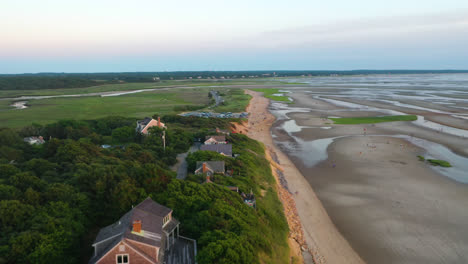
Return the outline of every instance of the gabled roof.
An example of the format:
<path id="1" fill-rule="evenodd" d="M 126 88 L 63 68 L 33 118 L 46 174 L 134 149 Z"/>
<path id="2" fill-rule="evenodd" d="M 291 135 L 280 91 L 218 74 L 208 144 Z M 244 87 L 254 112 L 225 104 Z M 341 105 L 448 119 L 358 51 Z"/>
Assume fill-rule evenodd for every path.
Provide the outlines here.
<path id="1" fill-rule="evenodd" d="M 215 140 L 219 142 L 224 141 L 226 141 L 226 137 L 223 135 L 217 136 L 219 135 L 214 135 L 212 136 L 207 136 L 205 137 L 205 141 L 211 139 L 209 138 L 213 138 Z"/>
<path id="2" fill-rule="evenodd" d="M 115 223 L 101 229 L 99 232 L 93 245 L 95 247 L 96 255 L 91 259 L 89 263 L 94 263 L 100 259 L 105 254 L 116 245 L 125 238 L 146 244 L 152 246 L 161 247 L 162 242 L 165 238 L 165 232 L 168 232 L 167 227 L 179 223 L 176 219 L 172 218 L 170 222 L 163 228 L 163 218 L 173 211 L 172 210 L 155 202 L 149 197 L 146 199 L 124 215 Z M 133 222 L 140 219 L 142 228 L 145 234 L 151 234 L 151 236 L 144 236 L 132 233 Z"/>
<path id="3" fill-rule="evenodd" d="M 196 171 L 203 168 L 203 163 L 206 163 L 206 166 L 214 172 L 217 173 L 221 172 L 224 173 L 225 171 L 225 165 L 224 161 L 198 161 L 196 164 Z"/>
<path id="4" fill-rule="evenodd" d="M 152 119 L 153 118 L 146 117 L 142 120 L 137 121 L 138 124 L 141 125 L 146 126 Z"/>
<path id="5" fill-rule="evenodd" d="M 228 156 L 232 156 L 232 145 L 230 144 L 215 144 L 211 145 L 202 145 L 200 150 L 213 151 L 220 153 L 223 153 Z"/>

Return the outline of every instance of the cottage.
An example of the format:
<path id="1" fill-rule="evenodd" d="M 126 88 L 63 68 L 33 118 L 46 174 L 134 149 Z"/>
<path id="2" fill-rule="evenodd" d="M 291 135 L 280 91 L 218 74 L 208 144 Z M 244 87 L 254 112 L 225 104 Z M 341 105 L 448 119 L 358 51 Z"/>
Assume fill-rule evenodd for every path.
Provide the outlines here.
<path id="1" fill-rule="evenodd" d="M 207 176 L 211 176 L 216 173 L 224 174 L 225 172 L 225 165 L 224 161 L 198 161 L 196 165 L 195 175 L 196 174 L 206 174 Z"/>
<path id="2" fill-rule="evenodd" d="M 159 116 L 157 120 L 147 117 L 145 119 L 137 121 L 136 131 L 142 134 L 148 134 L 148 129 L 152 127 L 155 127 L 166 128 L 165 124 L 160 121 L 160 117 Z"/>
<path id="3" fill-rule="evenodd" d="M 196 246 L 192 240 L 179 236 L 179 222 L 172 217 L 172 210 L 155 202 L 151 198 L 147 198 L 119 219 L 119 221 L 100 230 L 93 245 L 94 249 L 94 254 L 89 263 L 114 263 L 118 264 L 139 263 L 150 263 L 155 264 L 162 263 L 169 257 L 168 255 L 174 253 L 173 247 L 179 248 L 181 239 L 190 240 L 189 244 L 193 243 L 192 248 L 184 248 L 186 256 L 178 256 L 182 259 L 189 260 L 179 263 L 194 263 Z"/>
<path id="4" fill-rule="evenodd" d="M 226 144 L 226 137 L 224 136 L 206 136 L 205 139 L 204 144 L 208 145 L 215 144 Z"/>
<path id="5" fill-rule="evenodd" d="M 201 150 L 209 151 L 213 151 L 223 155 L 225 156 L 232 157 L 232 145 L 230 144 L 214 144 L 212 145 L 202 145 L 200 149 Z"/>
<path id="6" fill-rule="evenodd" d="M 28 143 L 32 145 L 38 144 L 36 145 L 44 144 L 45 142 L 45 141 L 42 136 L 36 137 L 37 136 L 33 136 L 31 137 L 27 137 L 23 139 L 23 141 Z"/>

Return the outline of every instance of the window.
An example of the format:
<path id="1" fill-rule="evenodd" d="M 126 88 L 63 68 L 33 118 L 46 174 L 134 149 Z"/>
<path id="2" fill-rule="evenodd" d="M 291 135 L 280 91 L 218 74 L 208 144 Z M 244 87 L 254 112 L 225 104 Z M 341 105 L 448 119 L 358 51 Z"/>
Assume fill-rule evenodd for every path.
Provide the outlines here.
<path id="1" fill-rule="evenodd" d="M 163 220 L 163 225 L 165 225 L 170 219 L 170 215 L 168 215 L 164 217 Z"/>
<path id="2" fill-rule="evenodd" d="M 116 263 L 119 264 L 129 264 L 129 255 L 127 254 L 119 254 L 117 255 L 116 256 Z"/>

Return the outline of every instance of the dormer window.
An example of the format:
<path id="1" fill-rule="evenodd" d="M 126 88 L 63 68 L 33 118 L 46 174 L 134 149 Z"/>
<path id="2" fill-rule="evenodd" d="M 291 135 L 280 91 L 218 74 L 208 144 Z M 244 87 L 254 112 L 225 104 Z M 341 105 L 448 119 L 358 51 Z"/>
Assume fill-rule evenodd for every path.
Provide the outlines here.
<path id="1" fill-rule="evenodd" d="M 164 217 L 163 220 L 163 226 L 167 224 L 166 223 L 170 221 L 171 217 L 170 219 L 170 215 L 168 215 Z"/>

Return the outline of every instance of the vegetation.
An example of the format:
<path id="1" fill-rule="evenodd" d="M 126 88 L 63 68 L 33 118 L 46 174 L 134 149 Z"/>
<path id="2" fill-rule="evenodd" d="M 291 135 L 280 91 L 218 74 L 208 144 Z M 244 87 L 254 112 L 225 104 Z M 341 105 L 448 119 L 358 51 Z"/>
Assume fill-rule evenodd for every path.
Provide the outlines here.
<path id="1" fill-rule="evenodd" d="M 427 160 L 431 165 L 445 167 L 452 167 L 452 166 L 448 161 L 432 159 L 427 159 Z"/>
<path id="2" fill-rule="evenodd" d="M 29 108 L 20 110 L 0 111 L 0 122 L 3 126 L 13 128 L 19 128 L 32 123 L 47 124 L 71 117 L 76 119 L 87 120 L 102 118 L 111 115 L 117 115 L 129 117 L 146 116 L 150 116 L 157 111 L 160 115 L 177 113 L 179 111 L 178 107 L 187 108 L 191 107 L 196 108 L 206 107 L 209 100 L 201 90 L 183 89 L 184 90 L 164 91 L 153 91 L 122 96 L 102 97 L 94 96 L 88 97 L 55 98 L 36 100 L 31 100 L 28 102 Z"/>
<path id="3" fill-rule="evenodd" d="M 16 90 L 47 89 L 66 88 L 87 87 L 107 83 L 134 83 L 138 82 L 155 83 L 165 80 L 186 80 L 195 81 L 199 78 L 202 80 L 209 78 L 214 78 L 218 80 L 227 80 L 231 79 L 246 80 L 257 78 L 304 76 L 317 76 L 342 75 L 375 74 L 386 74 L 390 73 L 395 74 L 410 74 L 433 73 L 466 73 L 466 70 L 442 70 L 440 71 L 434 70 L 354 70 L 352 71 L 208 71 L 152 72 L 127 72 L 105 73 L 50 73 L 28 74 L 0 74 L 0 90 Z"/>
<path id="4" fill-rule="evenodd" d="M 221 95 L 224 99 L 224 103 L 212 109 L 215 111 L 218 112 L 244 112 L 251 98 L 251 96 L 247 94 L 245 94 L 243 89 L 228 89 L 224 88 Z"/>
<path id="5" fill-rule="evenodd" d="M 425 161 L 425 158 L 423 156 L 419 155 L 417 156 L 420 162 L 421 161 Z"/>
<path id="6" fill-rule="evenodd" d="M 2 76 L 0 79 L 0 90 L 22 90 L 45 89 L 70 88 L 94 86 L 100 84 L 99 82 L 92 80 L 82 78 L 72 77 L 65 77 L 33 76 Z"/>
<path id="7" fill-rule="evenodd" d="M 181 233 L 198 240 L 198 263 L 286 263 L 289 250 L 286 242 L 288 229 L 281 205 L 276 194 L 274 180 L 260 144 L 242 135 L 234 135 L 228 139 L 234 144 L 234 152 L 240 154 L 239 158 L 231 159 L 204 152 L 191 155 L 191 162 L 199 157 L 192 155 L 211 155 L 212 159 L 224 158 L 235 172 L 232 177 L 217 177 L 214 184 L 199 184 L 196 179 L 185 181 L 175 179 L 175 173 L 167 169 L 176 162 L 175 155 L 186 151 L 192 143 L 193 138 L 205 136 L 212 127 L 227 128 L 232 120 L 174 116 L 164 116 L 163 120 L 169 128 L 166 132 L 167 149 L 162 148 L 161 129 L 153 127 L 150 136 L 142 136 L 134 133 L 135 118 L 111 117 L 86 121 L 65 120 L 43 126 L 35 123 L 18 131 L 0 128 L 0 263 L 86 263 L 92 253 L 91 245 L 99 229 L 114 222 L 133 206 L 149 196 L 158 202 L 172 208 L 176 218 L 181 221 Z M 257 210 L 245 205 L 238 194 L 222 186 L 235 183 L 244 191 L 252 190 L 257 198 Z M 42 145 L 30 145 L 22 141 L 22 136 L 43 135 L 48 141 Z M 112 148 L 102 149 L 101 144 L 111 144 Z"/>
<path id="8" fill-rule="evenodd" d="M 340 118 L 328 118 L 333 121 L 334 121 L 334 124 L 364 124 L 379 123 L 384 122 L 405 121 L 413 121 L 417 120 L 417 116 L 413 115 L 397 115 L 395 116 L 389 116 L 367 117 L 362 117 Z"/>
<path id="9" fill-rule="evenodd" d="M 267 88 L 261 88 L 259 89 L 252 89 L 253 91 L 262 92 L 264 96 L 264 97 L 277 101 L 281 101 L 290 103 L 291 102 L 288 97 L 283 94 L 285 93 L 281 93 L 280 90 L 281 89 Z"/>

